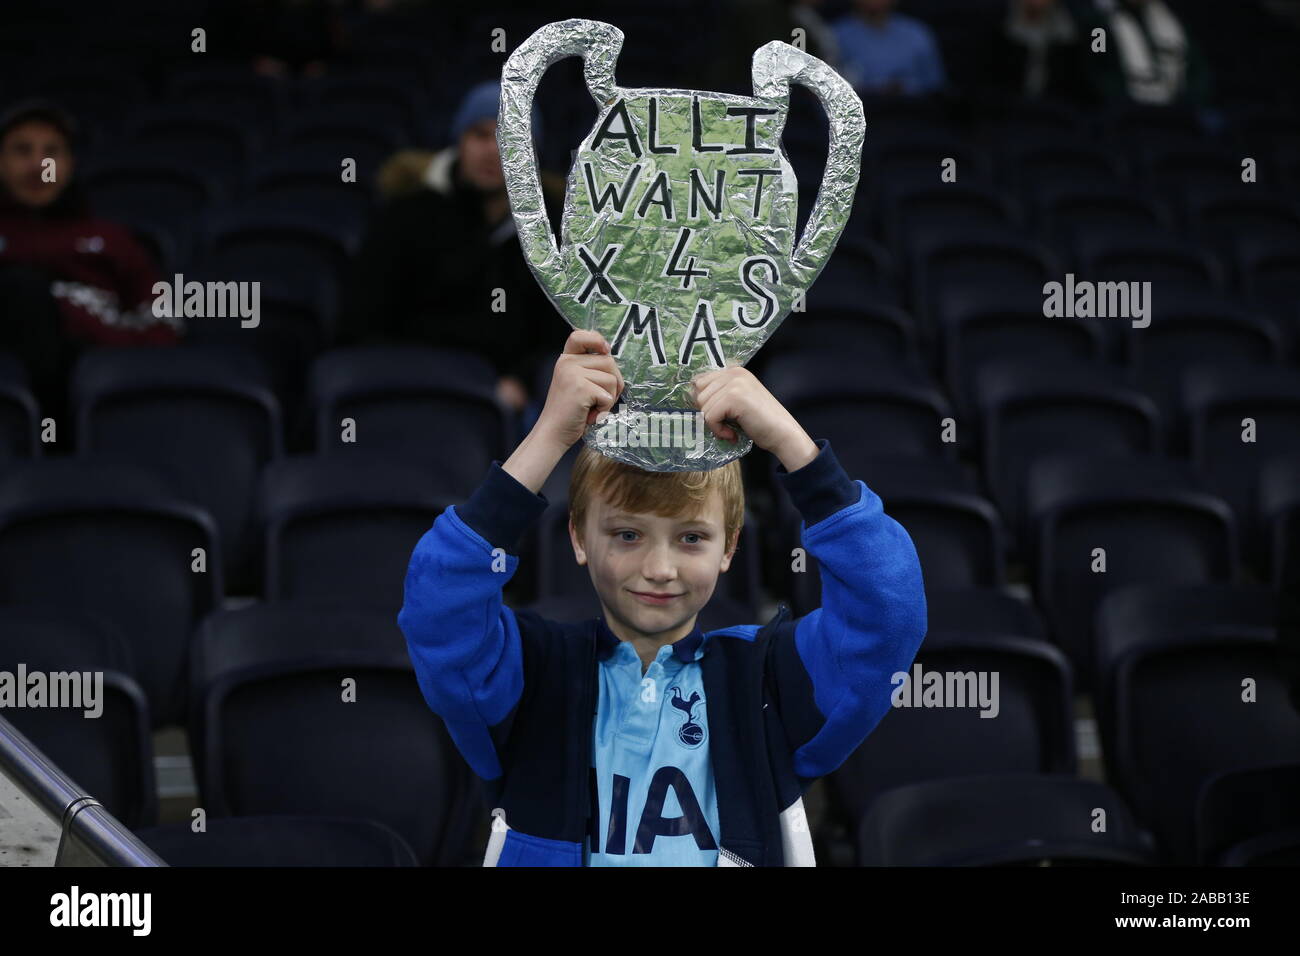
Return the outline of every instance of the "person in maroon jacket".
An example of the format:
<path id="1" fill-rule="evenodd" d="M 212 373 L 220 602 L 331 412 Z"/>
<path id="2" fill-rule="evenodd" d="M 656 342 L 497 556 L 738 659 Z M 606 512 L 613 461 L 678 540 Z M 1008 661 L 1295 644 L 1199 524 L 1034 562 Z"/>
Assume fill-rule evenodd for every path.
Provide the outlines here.
<path id="1" fill-rule="evenodd" d="M 74 179 L 76 122 L 54 104 L 31 100 L 9 110 L 0 120 L 0 350 L 15 353 L 27 366 L 34 390 L 46 411 L 60 405 L 64 376 L 76 354 L 86 347 L 175 344 L 183 330 L 179 320 L 153 315 L 153 285 L 162 279 L 151 257 L 123 226 L 93 217 L 82 189 Z"/>

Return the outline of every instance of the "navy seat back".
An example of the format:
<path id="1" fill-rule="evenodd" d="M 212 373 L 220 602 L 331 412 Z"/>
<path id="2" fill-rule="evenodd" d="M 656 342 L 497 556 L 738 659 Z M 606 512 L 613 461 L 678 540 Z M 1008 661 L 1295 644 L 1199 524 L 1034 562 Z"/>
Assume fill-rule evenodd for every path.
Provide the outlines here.
<path id="1" fill-rule="evenodd" d="M 1300 763 L 1290 763 L 1225 772 L 1211 778 L 1201 789 L 1196 808 L 1196 842 L 1198 862 L 1204 865 L 1237 865 L 1266 862 L 1256 857 L 1261 841 L 1289 833 L 1290 862 L 1294 865 L 1296 851 L 1300 846 Z"/>
<path id="2" fill-rule="evenodd" d="M 283 815 L 219 818 L 208 820 L 205 832 L 195 833 L 188 822 L 137 830 L 136 835 L 170 866 L 193 867 L 341 867 L 418 866 L 416 855 L 398 833 L 376 821 L 357 818 Z"/>
<path id="3" fill-rule="evenodd" d="M 143 691 L 129 675 L 133 668 L 128 648 L 106 622 L 72 609 L 40 606 L 0 606 L 0 669 L 14 675 L 21 663 L 29 674 L 44 672 L 50 693 L 58 682 L 84 707 L 4 708 L 3 715 L 86 793 L 96 799 L 127 827 L 147 825 L 156 818 L 157 804 L 149 710 Z M 82 675 L 102 672 L 102 697 L 93 703 L 94 677 L 88 687 Z M 66 680 L 73 679 L 80 691 L 71 690 Z"/>
<path id="4" fill-rule="evenodd" d="M 33 458 L 39 453 L 38 432 L 39 411 L 35 398 L 29 390 L 26 371 L 17 358 L 6 352 L 0 351 L 0 471 L 8 462 Z"/>
<path id="5" fill-rule="evenodd" d="M 214 517 L 221 538 L 226 583 L 233 593 L 254 593 L 257 546 L 254 521 L 254 496 L 259 473 L 265 464 L 283 454 L 282 416 L 269 373 L 255 355 L 185 346 L 171 349 L 103 349 L 84 354 L 74 369 L 71 386 L 78 427 L 78 454 L 83 457 L 133 464 L 158 471 L 183 499 L 194 502 Z"/>
<path id="6" fill-rule="evenodd" d="M 1116 784 L 1139 816 L 1156 834 L 1171 862 L 1185 865 L 1195 861 L 1195 809 L 1203 786 L 1221 772 L 1274 765 L 1293 760 L 1300 749 L 1300 716 L 1288 700 L 1280 646 L 1276 637 L 1192 638 L 1180 635 L 1161 640 L 1155 640 L 1130 653 L 1117 667 L 1114 689 L 1116 716 Z M 1245 704 L 1245 679 L 1251 679 L 1251 703 Z"/>
<path id="7" fill-rule="evenodd" d="M 511 442 L 512 418 L 495 396 L 495 373 L 483 357 L 455 350 L 376 346 L 332 350 L 317 357 L 308 375 L 311 403 L 316 412 L 318 452 L 330 456 L 352 456 L 403 461 L 424 468 L 436 482 L 437 490 L 466 496 L 477 487 L 492 460 L 505 461 Z M 355 441 L 344 441 L 344 418 L 355 422 Z"/>
<path id="8" fill-rule="evenodd" d="M 479 799 L 470 786 L 470 770 L 452 743 L 443 721 L 429 710 L 416 682 L 405 641 L 390 609 L 372 609 L 340 602 L 278 602 L 210 615 L 196 635 L 193 663 L 194 701 L 192 740 L 201 741 L 195 758 L 204 805 L 212 816 L 311 815 L 362 817 L 389 826 L 407 841 L 423 865 L 462 861 Z M 355 700 L 344 700 L 346 681 L 355 681 Z"/>
<path id="9" fill-rule="evenodd" d="M 1045 860 L 1055 865 L 1148 865 L 1155 862 L 1153 841 L 1134 819 L 1118 793 L 1100 782 L 1052 774 L 1011 773 L 953 777 L 904 785 L 880 795 L 858 825 L 858 865 L 863 866 L 963 866 L 1042 865 Z M 1097 807 L 1105 810 L 1106 828 L 1100 832 L 1094 828 Z"/>
<path id="10" fill-rule="evenodd" d="M 215 523 L 205 511 L 181 500 L 159 475 L 123 464 L 50 458 L 28 464 L 0 480 L 0 605 L 23 604 L 78 608 L 107 620 L 129 645 L 134 676 L 146 692 L 154 727 L 175 723 L 184 713 L 185 691 L 184 669 L 192 627 L 213 607 L 222 591 L 221 555 Z"/>
<path id="11" fill-rule="evenodd" d="M 1033 536 L 1036 593 L 1050 617 L 1056 639 L 1068 652 L 1086 687 L 1091 685 L 1092 641 L 1095 610 L 1103 597 L 1114 589 L 1135 584 L 1203 584 L 1232 581 L 1238 566 L 1236 523 L 1226 503 L 1211 493 L 1187 465 L 1156 458 L 1123 458 L 1065 453 L 1040 460 L 1030 467 L 1026 490 L 1027 517 Z M 1101 556 L 1104 551 L 1105 573 L 1099 571 Z"/>
<path id="12" fill-rule="evenodd" d="M 422 472 L 393 462 L 301 457 L 274 462 L 263 473 L 259 495 L 259 517 L 265 532 L 265 593 L 268 599 L 335 597 L 400 608 L 403 598 L 403 583 L 414 546 L 453 499 L 433 493 Z"/>
<path id="13" fill-rule="evenodd" d="M 1014 635 L 951 634 L 930 629 L 905 682 L 890 675 L 894 700 L 906 700 L 912 707 L 893 705 L 853 754 L 829 777 L 832 793 L 847 821 L 858 821 L 882 793 L 905 784 L 968 774 L 1017 772 L 1074 773 L 1076 762 L 1071 704 L 1072 683 L 1070 667 L 1060 651 L 1041 640 Z M 924 706 L 925 675 L 933 671 L 941 684 L 965 693 L 965 706 L 935 706 L 944 699 L 931 695 L 931 706 Z M 997 708 L 995 717 L 992 705 L 978 701 L 978 681 L 981 676 Z M 997 674 L 996 694 L 990 680 Z M 921 669 L 922 681 L 916 681 L 918 664 Z"/>

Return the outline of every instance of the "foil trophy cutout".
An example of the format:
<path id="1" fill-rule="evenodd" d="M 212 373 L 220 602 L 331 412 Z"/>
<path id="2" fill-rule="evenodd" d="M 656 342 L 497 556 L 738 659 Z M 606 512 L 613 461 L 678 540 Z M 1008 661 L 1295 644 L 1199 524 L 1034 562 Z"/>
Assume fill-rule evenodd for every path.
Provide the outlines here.
<path id="1" fill-rule="evenodd" d="M 756 50 L 752 62 L 753 97 L 687 90 L 618 87 L 613 76 L 624 34 L 609 23 L 577 19 L 547 24 L 522 43 L 504 64 L 497 135 L 509 198 L 526 260 L 550 300 L 574 329 L 597 329 L 609 342 L 627 386 L 614 410 L 587 429 L 583 441 L 602 454 L 649 471 L 698 471 L 715 469 L 751 451 L 754 442 L 738 428 L 732 442 L 713 435 L 692 399 L 691 379 L 699 372 L 747 363 L 782 322 L 828 261 L 849 215 L 856 188 L 865 124 L 861 102 L 847 82 L 822 61 L 786 43 L 773 41 Z M 559 245 L 547 219 L 532 140 L 531 111 L 538 83 L 548 66 L 567 56 L 581 56 L 587 88 L 598 106 L 597 121 L 577 151 L 568 177 Z M 825 177 L 796 248 L 797 182 L 781 143 L 792 82 L 810 88 L 829 117 L 830 137 Z"/>

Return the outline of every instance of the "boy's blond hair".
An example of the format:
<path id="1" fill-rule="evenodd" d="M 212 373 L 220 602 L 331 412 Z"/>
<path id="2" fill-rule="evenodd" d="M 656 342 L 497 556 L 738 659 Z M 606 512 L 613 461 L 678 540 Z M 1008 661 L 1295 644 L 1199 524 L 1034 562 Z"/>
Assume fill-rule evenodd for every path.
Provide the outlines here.
<path id="1" fill-rule="evenodd" d="M 744 523 L 745 499 L 739 460 L 734 460 L 719 468 L 707 471 L 651 472 L 608 458 L 584 444 L 577 455 L 570 479 L 569 490 L 570 513 L 578 536 L 582 540 L 588 507 L 593 495 L 600 494 L 614 507 L 632 513 L 651 513 L 662 517 L 693 518 L 701 514 L 714 489 L 720 490 L 723 505 L 724 553 L 728 550 Z"/>

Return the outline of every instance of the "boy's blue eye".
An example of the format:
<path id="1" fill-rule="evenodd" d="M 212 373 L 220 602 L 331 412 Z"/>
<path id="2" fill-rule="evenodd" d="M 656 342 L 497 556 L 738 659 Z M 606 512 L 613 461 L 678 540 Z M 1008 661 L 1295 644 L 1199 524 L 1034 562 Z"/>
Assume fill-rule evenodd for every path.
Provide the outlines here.
<path id="1" fill-rule="evenodd" d="M 683 538 L 693 538 L 698 540 L 686 542 L 690 545 L 703 543 L 703 537 L 700 533 L 690 532 L 682 535 Z M 626 535 L 637 535 L 640 533 L 630 530 L 624 530 L 616 532 L 623 542 L 631 543 L 631 540 L 622 536 Z"/>

